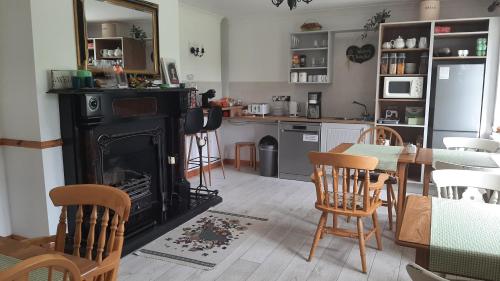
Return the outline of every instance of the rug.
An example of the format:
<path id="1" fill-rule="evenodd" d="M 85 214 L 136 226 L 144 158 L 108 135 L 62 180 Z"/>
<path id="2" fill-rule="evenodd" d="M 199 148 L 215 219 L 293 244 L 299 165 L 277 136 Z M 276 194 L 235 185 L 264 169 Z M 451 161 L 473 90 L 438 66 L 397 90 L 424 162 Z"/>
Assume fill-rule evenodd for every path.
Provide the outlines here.
<path id="1" fill-rule="evenodd" d="M 206 270 L 211 270 L 228 256 L 252 234 L 268 220 L 264 218 L 255 217 L 216 210 L 208 210 L 152 242 L 134 253 L 135 255 L 172 262 Z"/>

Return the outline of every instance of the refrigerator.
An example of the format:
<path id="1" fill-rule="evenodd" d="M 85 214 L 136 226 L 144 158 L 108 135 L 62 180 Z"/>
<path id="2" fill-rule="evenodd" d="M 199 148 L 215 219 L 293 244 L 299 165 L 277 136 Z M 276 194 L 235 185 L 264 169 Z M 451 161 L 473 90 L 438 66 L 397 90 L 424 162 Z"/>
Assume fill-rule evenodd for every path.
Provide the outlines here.
<path id="1" fill-rule="evenodd" d="M 485 64 L 455 64 L 453 65 L 438 65 L 435 83 L 434 114 L 433 122 L 432 143 L 432 148 L 445 148 L 443 142 L 443 137 L 479 137 L 481 119 Z"/>

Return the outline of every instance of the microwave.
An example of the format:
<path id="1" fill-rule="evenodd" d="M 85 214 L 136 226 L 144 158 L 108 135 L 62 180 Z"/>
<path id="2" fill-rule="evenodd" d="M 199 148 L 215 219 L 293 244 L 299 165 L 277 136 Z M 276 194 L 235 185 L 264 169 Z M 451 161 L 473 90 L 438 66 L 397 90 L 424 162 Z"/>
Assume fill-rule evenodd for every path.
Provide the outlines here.
<path id="1" fill-rule="evenodd" d="M 423 97 L 424 81 L 424 77 L 385 77 L 384 79 L 383 98 L 402 99 L 407 99 L 405 98 L 414 99 L 418 99 Z"/>

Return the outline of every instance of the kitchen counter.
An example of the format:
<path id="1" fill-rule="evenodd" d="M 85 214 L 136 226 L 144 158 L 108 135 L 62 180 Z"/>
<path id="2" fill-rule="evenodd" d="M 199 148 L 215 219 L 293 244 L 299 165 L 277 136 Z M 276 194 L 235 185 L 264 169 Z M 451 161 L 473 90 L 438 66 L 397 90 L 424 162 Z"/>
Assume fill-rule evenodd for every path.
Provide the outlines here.
<path id="1" fill-rule="evenodd" d="M 266 122 L 298 122 L 321 123 L 331 123 L 352 124 L 361 124 L 374 125 L 374 121 L 367 121 L 350 119 L 346 119 L 331 117 L 326 117 L 319 119 L 310 119 L 303 117 L 274 116 L 268 116 L 261 117 L 263 116 L 250 116 L 228 117 L 223 119 L 228 120 L 239 120 L 243 121 Z"/>

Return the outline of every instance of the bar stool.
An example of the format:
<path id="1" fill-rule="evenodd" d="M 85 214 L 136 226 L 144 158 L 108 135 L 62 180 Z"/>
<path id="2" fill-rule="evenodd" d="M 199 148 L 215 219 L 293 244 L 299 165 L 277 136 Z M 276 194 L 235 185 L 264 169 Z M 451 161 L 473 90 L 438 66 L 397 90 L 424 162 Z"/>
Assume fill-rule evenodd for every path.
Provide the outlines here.
<path id="1" fill-rule="evenodd" d="M 207 142 L 207 152 L 208 156 L 204 158 L 207 160 L 203 162 L 208 164 L 209 187 L 211 184 L 211 169 L 210 164 L 217 161 L 221 162 L 222 171 L 224 179 L 226 178 L 225 175 L 224 163 L 223 162 L 222 153 L 217 130 L 219 129 L 222 123 L 223 116 L 223 112 L 221 107 L 214 106 L 209 109 L 208 114 L 207 122 L 203 128 L 200 134 L 206 134 Z M 218 150 L 218 156 L 211 156 L 210 144 L 210 140 L 209 133 L 214 132 L 216 138 L 216 142 Z"/>
<path id="2" fill-rule="evenodd" d="M 188 109 L 184 126 L 185 137 L 190 137 L 190 143 L 187 157 L 185 163 L 185 174 L 189 168 L 189 164 L 194 164 L 196 168 L 200 168 L 200 186 L 201 184 L 201 177 L 205 178 L 205 184 L 206 180 L 204 171 L 203 166 L 198 163 L 193 163 L 191 157 L 191 151 L 193 142 L 193 138 L 199 139 L 198 134 L 202 131 L 204 122 L 204 116 L 202 108 L 194 108 Z M 201 159 L 202 156 L 200 152 L 198 156 Z"/>
<path id="3" fill-rule="evenodd" d="M 255 143 L 251 142 L 237 142 L 235 145 L 235 169 L 240 170 L 241 163 L 240 154 L 241 148 L 248 147 L 249 147 L 250 155 L 250 167 L 252 167 L 255 171 L 257 167 L 256 164 L 256 147 Z"/>

